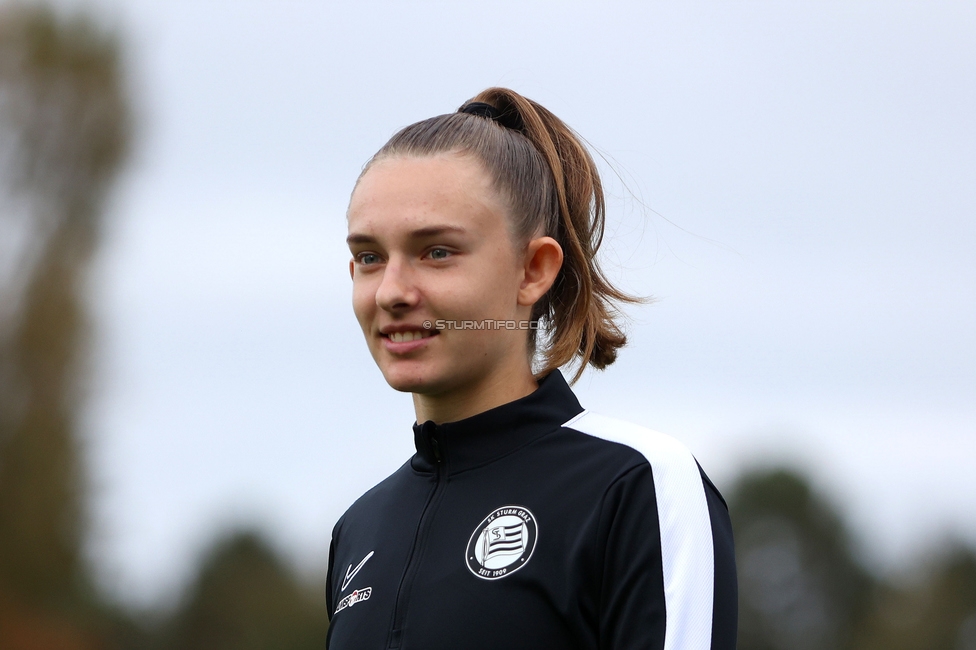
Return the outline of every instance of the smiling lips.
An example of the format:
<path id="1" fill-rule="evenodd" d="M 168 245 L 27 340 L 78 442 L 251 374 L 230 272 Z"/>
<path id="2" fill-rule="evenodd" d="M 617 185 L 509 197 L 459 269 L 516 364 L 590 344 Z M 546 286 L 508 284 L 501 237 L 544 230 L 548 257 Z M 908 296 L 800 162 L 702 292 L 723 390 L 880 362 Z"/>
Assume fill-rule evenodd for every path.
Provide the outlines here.
<path id="1" fill-rule="evenodd" d="M 435 332 L 428 330 L 413 330 L 415 331 L 393 332 L 385 336 L 395 343 L 406 342 L 427 338 L 433 335 Z"/>

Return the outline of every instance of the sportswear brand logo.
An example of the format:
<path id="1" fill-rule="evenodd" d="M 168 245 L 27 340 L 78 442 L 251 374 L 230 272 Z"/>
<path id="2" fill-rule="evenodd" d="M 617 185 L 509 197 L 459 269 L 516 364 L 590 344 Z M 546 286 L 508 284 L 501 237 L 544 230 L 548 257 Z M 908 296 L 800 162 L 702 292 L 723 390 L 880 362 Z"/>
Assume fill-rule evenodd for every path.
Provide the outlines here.
<path id="1" fill-rule="evenodd" d="M 372 589 L 371 587 L 366 587 L 362 589 L 356 590 L 341 600 L 339 602 L 334 615 L 340 611 L 355 604 L 369 599 L 371 595 Z"/>
<path id="2" fill-rule="evenodd" d="M 521 506 L 506 506 L 497 509 L 482 520 L 471 535 L 466 550 L 466 563 L 469 569 L 475 576 L 487 580 L 495 580 L 511 574 L 524 566 L 532 556 L 538 537 L 538 528 L 535 516 L 526 508 Z"/>
<path id="3" fill-rule="evenodd" d="M 358 565 L 353 570 L 352 564 L 349 565 L 346 572 L 345 577 L 340 589 L 340 592 L 345 590 L 351 581 L 358 573 L 369 559 L 374 555 L 374 551 L 370 551 Z"/>

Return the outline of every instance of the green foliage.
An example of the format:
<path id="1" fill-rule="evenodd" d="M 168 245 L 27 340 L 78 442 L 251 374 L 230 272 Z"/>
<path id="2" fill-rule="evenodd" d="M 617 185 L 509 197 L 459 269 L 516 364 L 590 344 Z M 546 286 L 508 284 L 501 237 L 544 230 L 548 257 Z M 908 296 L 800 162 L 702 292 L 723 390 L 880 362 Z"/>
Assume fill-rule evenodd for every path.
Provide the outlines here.
<path id="1" fill-rule="evenodd" d="M 203 564 L 187 599 L 175 618 L 166 647 L 184 650 L 321 650 L 324 646 L 328 623 L 323 589 L 317 596 L 305 589 L 260 536 L 252 532 L 242 532 L 224 539 L 215 546 Z"/>
<path id="2" fill-rule="evenodd" d="M 25 194 L 34 204 L 30 219 L 61 223 L 82 219 L 92 222 L 100 221 L 102 202 L 130 146 L 130 112 L 117 37 L 101 29 L 82 14 L 63 19 L 48 7 L 15 5 L 0 9 L 0 72 L 2 117 L 5 123 L 4 146 L 8 164 L 4 172 L 7 189 Z"/>
<path id="3" fill-rule="evenodd" d="M 858 646 L 860 650 L 976 650 L 976 553 L 961 547 L 956 547 L 941 555 L 929 568 L 922 579 L 901 587 L 883 586 L 874 600 L 870 617 L 861 635 L 861 641 Z"/>
<path id="4" fill-rule="evenodd" d="M 735 537 L 740 596 L 739 650 L 767 650 L 844 649 L 853 647 L 854 635 L 864 616 L 865 603 L 872 587 L 871 577 L 854 561 L 847 532 L 840 519 L 828 504 L 814 494 L 802 478 L 784 469 L 745 475 L 732 492 L 729 499 Z"/>
<path id="5" fill-rule="evenodd" d="M 295 650 L 323 647 L 327 625 L 323 596 L 312 597 L 264 542 L 254 534 L 239 534 L 219 544 L 208 557 L 186 602 L 173 619 L 147 623 L 123 608 L 109 606 L 94 592 L 83 554 L 86 532 L 86 489 L 83 457 L 77 425 L 87 367 L 87 319 L 84 300 L 85 271 L 97 247 L 105 197 L 129 147 L 130 118 L 118 40 L 80 15 L 69 20 L 42 6 L 0 6 L 0 647 L 68 650 L 77 648 L 268 649 Z"/>
<path id="6" fill-rule="evenodd" d="M 7 600 L 42 609 L 67 611 L 83 607 L 90 595 L 82 554 L 85 524 L 83 463 L 76 429 L 86 351 L 86 315 L 83 298 L 84 274 L 96 243 L 105 195 L 127 149 L 129 116 L 116 39 L 81 18 L 66 22 L 44 7 L 13 6 L 0 11 L 0 236 L 5 238 L 0 283 L 0 592 Z"/>
<path id="7" fill-rule="evenodd" d="M 789 470 L 778 469 L 744 474 L 728 496 L 735 535 L 740 597 L 739 650 L 976 650 L 976 554 L 960 546 L 935 558 L 916 580 L 900 588 L 871 576 L 856 560 L 848 531 L 842 519 L 827 501 L 815 494 L 805 478 Z"/>

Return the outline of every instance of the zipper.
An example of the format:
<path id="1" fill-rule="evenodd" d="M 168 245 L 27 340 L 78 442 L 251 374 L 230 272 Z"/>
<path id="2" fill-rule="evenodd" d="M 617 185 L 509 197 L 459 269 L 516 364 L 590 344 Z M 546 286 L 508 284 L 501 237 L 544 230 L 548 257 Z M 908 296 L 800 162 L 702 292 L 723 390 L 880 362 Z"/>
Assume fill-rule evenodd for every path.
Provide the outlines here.
<path id="1" fill-rule="evenodd" d="M 419 562 L 423 555 L 428 531 L 446 482 L 446 470 L 437 436 L 436 425 L 431 424 L 428 437 L 436 462 L 435 486 L 431 491 L 422 511 L 413 543 L 397 592 L 392 625 L 387 646 L 391 649 L 399 648 L 402 640 L 403 626 L 407 611 L 411 591 Z"/>

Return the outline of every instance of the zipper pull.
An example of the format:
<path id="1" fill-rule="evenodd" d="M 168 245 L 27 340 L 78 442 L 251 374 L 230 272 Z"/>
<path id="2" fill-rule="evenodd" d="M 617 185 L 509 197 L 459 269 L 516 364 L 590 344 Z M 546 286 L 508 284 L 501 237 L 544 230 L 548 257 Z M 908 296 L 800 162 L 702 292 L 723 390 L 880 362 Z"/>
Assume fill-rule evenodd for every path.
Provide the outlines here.
<path id="1" fill-rule="evenodd" d="M 442 458 L 438 440 L 435 431 L 432 431 L 430 438 L 432 450 L 437 463 L 442 463 Z"/>
<path id="2" fill-rule="evenodd" d="M 424 442 L 431 452 L 434 457 L 435 462 L 438 464 L 442 462 L 442 456 L 437 435 L 437 425 L 432 421 L 428 420 L 422 425 L 421 436 Z"/>

